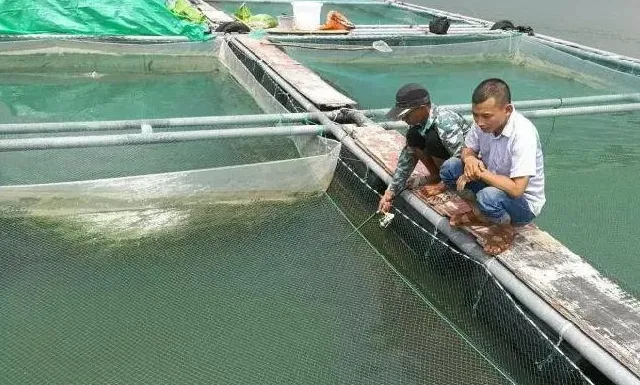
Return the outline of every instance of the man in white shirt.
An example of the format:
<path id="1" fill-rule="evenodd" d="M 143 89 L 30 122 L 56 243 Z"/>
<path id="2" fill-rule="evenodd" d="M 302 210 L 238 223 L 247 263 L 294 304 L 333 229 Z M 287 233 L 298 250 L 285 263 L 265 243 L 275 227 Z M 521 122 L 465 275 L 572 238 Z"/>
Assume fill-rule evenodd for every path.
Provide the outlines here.
<path id="1" fill-rule="evenodd" d="M 479 213 L 470 213 L 453 216 L 450 220 L 451 226 L 470 225 L 488 222 L 502 227 L 507 237 L 491 240 L 483 247 L 487 253 L 497 255 L 510 247 L 513 240 L 514 231 L 512 225 L 523 225 L 532 221 L 540 212 L 545 202 L 543 156 L 537 129 L 526 117 L 514 110 L 508 85 L 500 79 L 486 79 L 476 88 L 472 97 L 472 110 L 475 123 L 466 137 L 460 158 L 451 158 L 441 166 L 440 175 L 443 182 L 449 187 L 461 191 L 466 188 L 475 193 Z"/>

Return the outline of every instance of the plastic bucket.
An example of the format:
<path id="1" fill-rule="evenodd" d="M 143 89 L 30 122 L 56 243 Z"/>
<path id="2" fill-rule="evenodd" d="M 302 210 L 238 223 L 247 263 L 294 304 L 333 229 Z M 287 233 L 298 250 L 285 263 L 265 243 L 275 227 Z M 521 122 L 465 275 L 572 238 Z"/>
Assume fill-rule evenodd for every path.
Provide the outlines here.
<path id="1" fill-rule="evenodd" d="M 285 15 L 281 15 L 277 17 L 278 23 L 278 28 L 289 30 L 293 29 L 294 26 L 293 21 L 293 16 Z"/>
<path id="2" fill-rule="evenodd" d="M 319 30 L 320 25 L 322 2 L 306 1 L 296 1 L 291 3 L 293 8 L 294 22 L 294 28 L 301 30 Z"/>

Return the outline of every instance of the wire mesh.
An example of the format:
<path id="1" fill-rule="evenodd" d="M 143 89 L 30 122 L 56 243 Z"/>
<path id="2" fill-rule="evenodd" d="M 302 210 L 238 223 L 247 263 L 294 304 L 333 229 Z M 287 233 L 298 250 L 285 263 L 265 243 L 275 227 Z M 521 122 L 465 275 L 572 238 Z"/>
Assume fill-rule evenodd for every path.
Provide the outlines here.
<path id="1" fill-rule="evenodd" d="M 557 97 L 585 96 L 623 92 L 634 92 L 640 84 L 639 77 L 610 69 L 544 45 L 526 36 L 512 35 L 499 38 L 487 36 L 482 40 L 469 42 L 461 41 L 459 36 L 445 36 L 440 39 L 423 39 L 414 41 L 414 45 L 402 44 L 403 40 L 412 41 L 410 37 L 400 41 L 384 40 L 394 50 L 389 53 L 378 52 L 374 49 L 332 52 L 314 47 L 342 45 L 348 48 L 349 41 L 334 40 L 328 43 L 321 38 L 300 40 L 302 45 L 297 47 L 287 46 L 280 47 L 289 55 L 318 73 L 323 79 L 357 102 L 361 108 L 387 108 L 393 103 L 395 91 L 403 84 L 417 82 L 428 88 L 435 102 L 441 104 L 452 104 L 468 102 L 474 87 L 486 78 L 499 77 L 511 84 L 513 100 L 541 99 Z M 372 37 L 361 41 L 354 48 L 370 47 L 377 38 Z M 293 38 L 286 43 L 297 42 Z M 368 87 L 361 87 L 365 81 Z M 393 71 L 385 70 L 392 67 Z"/>
<path id="2" fill-rule="evenodd" d="M 376 249 L 404 276 L 465 335 L 468 341 L 489 357 L 518 383 L 525 384 L 591 384 L 590 380 L 565 353 L 561 351 L 540 327 L 520 307 L 492 276 L 484 266 L 458 251 L 429 226 L 422 225 L 412 219 L 412 209 L 396 198 L 396 215 L 390 226 L 383 230 L 375 223 L 366 224 L 360 230 Z M 354 222 L 358 223 L 376 209 L 380 196 L 366 181 L 372 178 L 358 161 L 353 159 L 347 151 L 343 150 L 343 163 L 339 163 L 334 182 L 329 191 L 330 195 Z"/>
<path id="3" fill-rule="evenodd" d="M 37 41 L 31 42 L 0 43 L 0 123 L 11 123 L 135 119 L 260 113 L 260 109 L 248 93 L 239 86 L 215 55 L 219 43 L 171 44 L 148 45 L 138 44 L 113 44 L 66 41 Z"/>
<path id="4" fill-rule="evenodd" d="M 52 216 L 0 218 L 0 233 L 4 241 L 0 254 L 0 297 L 3 350 L 0 365 L 4 380 L 13 384 L 52 383 L 110 383 L 175 384 L 222 383 L 388 384 L 407 383 L 458 384 L 506 384 L 512 382 L 477 352 L 401 278 L 361 235 L 346 237 L 355 227 L 325 194 L 284 202 L 237 202 L 231 205 L 212 202 L 198 206 L 175 202 L 153 209 Z"/>

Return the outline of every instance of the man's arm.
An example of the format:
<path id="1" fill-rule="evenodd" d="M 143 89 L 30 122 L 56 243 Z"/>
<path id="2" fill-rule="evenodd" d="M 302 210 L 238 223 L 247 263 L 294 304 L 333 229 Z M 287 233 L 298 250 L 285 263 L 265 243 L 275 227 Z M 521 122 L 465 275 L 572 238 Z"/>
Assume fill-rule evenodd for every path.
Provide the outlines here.
<path id="1" fill-rule="evenodd" d="M 378 211 L 387 212 L 391 209 L 391 202 L 395 196 L 404 190 L 407 181 L 414 169 L 417 163 L 417 156 L 409 148 L 405 146 L 400 154 L 397 166 L 392 181 L 379 202 Z"/>
<path id="2" fill-rule="evenodd" d="M 465 142 L 465 137 L 469 131 L 470 126 L 460 114 L 446 109 L 438 109 L 437 129 L 441 141 L 451 156 L 460 156 Z"/>
<path id="3" fill-rule="evenodd" d="M 529 176 L 525 176 L 510 178 L 506 176 L 496 174 L 488 170 L 486 170 L 476 175 L 476 179 L 480 180 L 487 184 L 487 185 L 495 187 L 505 192 L 512 198 L 517 198 L 522 196 L 528 184 Z"/>
<path id="4" fill-rule="evenodd" d="M 466 158 L 471 157 L 477 159 L 478 159 L 478 156 L 476 152 L 471 148 L 464 146 L 461 151 L 461 159 L 463 162 L 464 163 Z"/>
<path id="5" fill-rule="evenodd" d="M 464 146 L 461 152 L 461 159 L 463 163 L 464 167 L 464 176 L 469 180 L 475 180 L 479 178 L 480 173 L 486 170 L 484 163 L 478 158 L 478 155 L 472 148 Z"/>
<path id="6" fill-rule="evenodd" d="M 428 180 L 435 183 L 440 181 L 439 171 L 439 167 L 430 155 L 426 154 L 422 150 L 417 150 L 416 156 L 423 164 L 429 173 L 429 178 Z"/>
<path id="7" fill-rule="evenodd" d="M 394 174 L 391 184 L 389 186 L 389 190 L 396 194 L 400 193 L 405 188 L 407 180 L 415 168 L 417 161 L 417 157 L 413 150 L 405 146 L 401 152 L 399 156 L 397 167 Z"/>

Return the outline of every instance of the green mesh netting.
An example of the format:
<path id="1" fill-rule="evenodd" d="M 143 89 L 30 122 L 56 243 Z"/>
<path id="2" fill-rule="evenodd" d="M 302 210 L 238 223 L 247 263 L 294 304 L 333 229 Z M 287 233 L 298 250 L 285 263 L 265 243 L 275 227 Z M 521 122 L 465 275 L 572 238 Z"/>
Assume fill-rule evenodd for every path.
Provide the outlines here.
<path id="1" fill-rule="evenodd" d="M 534 119 L 544 146 L 547 203 L 541 216 L 535 222 L 576 253 L 582 256 L 599 271 L 613 279 L 636 297 L 640 297 L 640 272 L 637 268 L 637 249 L 631 241 L 640 224 L 640 207 L 637 194 L 640 184 L 637 178 L 632 177 L 640 165 L 640 150 L 636 144 L 640 142 L 640 132 L 636 129 L 640 123 L 640 112 L 568 117 L 561 117 L 554 119 Z"/>
<path id="2" fill-rule="evenodd" d="M 513 100 L 520 100 L 633 92 L 640 86 L 640 77 L 622 74 L 517 36 L 499 39 L 489 38 L 484 41 L 460 42 L 461 36 L 446 36 L 433 39 L 423 38 L 420 46 L 414 37 L 410 46 L 404 45 L 401 40 L 394 39 L 387 42 L 393 51 L 388 53 L 375 51 L 372 47 L 375 37 L 360 41 L 358 46 L 369 50 L 348 49 L 332 51 L 313 47 L 337 47 L 341 40 L 291 39 L 274 38 L 274 41 L 283 43 L 282 49 L 294 58 L 320 74 L 326 81 L 358 102 L 361 108 L 388 108 L 394 100 L 395 91 L 403 84 L 417 82 L 425 85 L 429 90 L 435 103 L 443 104 L 468 103 L 474 87 L 488 77 L 501 77 L 511 85 Z M 300 46 L 291 46 L 297 42 Z"/>
<path id="3" fill-rule="evenodd" d="M 151 48 L 140 45 L 111 45 L 59 43 L 34 43 L 0 43 L 0 70 L 0 123 L 108 120 L 246 114 L 261 113 L 260 109 L 249 94 L 234 79 L 213 53 L 214 46 L 207 43 L 186 43 L 162 45 L 162 50 L 156 46 Z"/>
<path id="4" fill-rule="evenodd" d="M 254 163 L 287 159 L 297 155 L 295 144 L 283 138 L 247 138 L 241 139 L 207 140 L 170 144 L 137 145 L 129 146 L 30 151 L 0 152 L 0 161 L 3 165 L 0 174 L 0 183 L 4 185 L 52 183 L 104 178 L 110 178 L 227 166 L 249 163 Z M 92 135 L 109 133 L 94 132 Z"/>
<path id="5" fill-rule="evenodd" d="M 43 0 L 35 1 L 13 0 L 3 0 L 0 4 L 0 34 L 47 34 L 92 35 L 138 35 L 161 36 L 186 36 L 192 40 L 202 40 L 206 39 L 204 26 L 182 20 L 173 14 L 165 5 L 165 0 L 102 0 L 98 2 L 83 0 Z"/>
<path id="6" fill-rule="evenodd" d="M 0 252 L 0 297 L 3 350 L 0 361 L 3 378 L 13 384 L 52 383 L 228 384 L 336 383 L 365 384 L 429 383 L 436 384 L 506 384 L 511 382 L 467 343 L 397 275 L 360 235 L 345 238 L 354 228 L 327 196 L 322 196 L 285 203 L 210 204 L 203 206 L 174 205 L 151 211 L 106 212 L 88 215 L 0 218 L 0 233 L 5 241 Z"/>
<path id="7" fill-rule="evenodd" d="M 256 114 L 262 112 L 249 93 L 242 88 L 213 54 L 214 47 L 207 43 L 185 43 L 147 46 L 137 45 L 102 44 L 21 42 L 0 44 L 6 54 L 0 54 L 0 123 L 55 122 L 161 118 Z M 39 151 L 0 152 L 0 185 L 62 182 L 177 171 L 286 159 L 298 154 L 293 142 L 280 138 L 267 137 L 181 143 Z M 139 132 L 129 131 L 48 134 L 3 134 L 0 139 L 52 136 L 76 136 Z M 179 131 L 222 128 L 210 125 L 175 129 Z M 17 53 L 38 50 L 42 52 Z M 154 128 L 156 132 L 164 129 Z"/>

